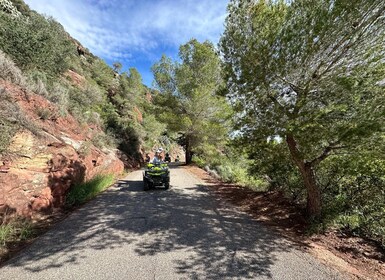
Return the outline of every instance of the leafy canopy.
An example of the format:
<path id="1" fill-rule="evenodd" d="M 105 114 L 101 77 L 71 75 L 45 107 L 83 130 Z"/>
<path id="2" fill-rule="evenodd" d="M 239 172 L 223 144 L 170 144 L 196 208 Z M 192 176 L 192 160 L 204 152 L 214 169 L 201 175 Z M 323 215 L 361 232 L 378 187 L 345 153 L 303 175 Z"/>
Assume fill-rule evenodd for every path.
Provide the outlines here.
<path id="1" fill-rule="evenodd" d="M 385 110 L 384 80 L 385 75 L 384 54 L 385 31 L 384 22 L 385 1 L 379 0 L 334 0 L 254 1 L 232 0 L 228 7 L 229 14 L 220 44 L 224 61 L 225 79 L 227 83 L 227 94 L 237 110 L 237 126 L 246 146 L 256 149 L 274 137 L 287 140 L 291 156 L 300 171 L 305 184 L 314 195 L 319 192 L 314 177 L 315 167 L 329 156 L 345 151 L 355 151 L 371 142 L 371 138 L 383 133 Z"/>
<path id="2" fill-rule="evenodd" d="M 301 147 L 301 152 L 306 160 L 312 161 L 338 147 L 354 146 L 383 129 L 385 104 L 384 88 L 381 82 L 385 77 L 384 54 L 384 2 L 379 0 L 365 0 L 351 1 L 343 0 L 333 1 L 319 0 L 315 1 L 297 0 L 288 5 L 283 1 L 232 1 L 229 6 L 229 16 L 226 22 L 226 29 L 221 41 L 221 50 L 224 56 L 228 95 L 239 110 L 238 126 L 245 138 L 264 141 L 269 137 L 277 135 L 285 138 L 288 133 L 293 134 Z"/>
<path id="3" fill-rule="evenodd" d="M 220 60 L 212 44 L 208 41 L 201 43 L 194 39 L 181 46 L 179 52 L 180 62 L 174 62 L 169 58 L 162 56 L 161 60 L 152 67 L 154 74 L 157 88 L 159 91 L 157 98 L 157 102 L 161 107 L 163 111 L 158 116 L 167 123 L 170 131 L 179 133 L 183 136 L 182 139 L 188 151 L 201 153 L 213 147 L 218 147 L 225 138 L 227 134 L 227 130 L 226 121 L 229 114 L 229 107 L 224 98 L 216 94 L 222 85 L 220 66 Z"/>

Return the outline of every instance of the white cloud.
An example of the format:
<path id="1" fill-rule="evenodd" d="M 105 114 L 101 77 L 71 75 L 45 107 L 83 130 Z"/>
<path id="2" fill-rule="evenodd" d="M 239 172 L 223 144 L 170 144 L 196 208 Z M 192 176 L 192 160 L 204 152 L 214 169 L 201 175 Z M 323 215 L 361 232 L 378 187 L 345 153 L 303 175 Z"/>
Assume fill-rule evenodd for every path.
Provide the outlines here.
<path id="1" fill-rule="evenodd" d="M 115 60 L 131 58 L 134 53 L 140 52 L 151 56 L 152 51 L 162 47 L 175 48 L 193 38 L 200 40 L 210 40 L 216 43 L 223 29 L 223 24 L 225 17 L 227 0 L 194 0 L 172 0 L 148 1 L 88 0 L 84 1 L 72 0 L 25 0 L 28 5 L 39 12 L 52 16 L 59 21 L 70 34 L 97 55 L 106 59 Z"/>

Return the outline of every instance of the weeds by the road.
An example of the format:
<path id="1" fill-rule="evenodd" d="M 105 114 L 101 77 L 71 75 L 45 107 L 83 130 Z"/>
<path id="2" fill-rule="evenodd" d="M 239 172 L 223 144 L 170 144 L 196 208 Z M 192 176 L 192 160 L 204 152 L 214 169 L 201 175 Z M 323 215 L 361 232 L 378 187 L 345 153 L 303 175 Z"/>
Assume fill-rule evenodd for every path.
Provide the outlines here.
<path id="1" fill-rule="evenodd" d="M 6 222 L 4 221 L 0 226 L 0 250 L 4 249 L 7 243 L 12 242 L 17 242 L 25 240 L 33 236 L 34 232 L 33 226 L 31 221 L 29 220 L 16 217 L 11 220 Z"/>
<path id="2" fill-rule="evenodd" d="M 110 175 L 99 175 L 88 181 L 84 183 L 72 187 L 68 194 L 67 193 L 66 205 L 70 207 L 80 205 L 85 202 L 95 197 L 99 193 L 103 191 L 111 185 L 112 185 L 114 181 L 114 177 L 111 173 Z"/>

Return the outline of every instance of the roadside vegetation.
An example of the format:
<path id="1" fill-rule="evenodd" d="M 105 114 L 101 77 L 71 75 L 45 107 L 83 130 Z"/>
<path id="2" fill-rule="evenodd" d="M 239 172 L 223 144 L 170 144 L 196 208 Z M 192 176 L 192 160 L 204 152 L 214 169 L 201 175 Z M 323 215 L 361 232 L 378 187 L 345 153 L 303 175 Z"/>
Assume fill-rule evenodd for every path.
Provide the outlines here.
<path id="1" fill-rule="evenodd" d="M 283 190 L 300 204 L 306 206 L 307 215 L 322 230 L 326 228 L 338 228 L 378 240 L 385 246 L 385 152 L 385 110 L 385 67 L 383 43 L 385 39 L 385 2 L 380 0 L 338 1 L 319 0 L 315 1 L 297 0 L 288 2 L 282 1 L 234 1 L 230 2 L 224 32 L 220 44 L 221 53 L 224 60 L 224 77 L 227 85 L 225 94 L 236 110 L 235 121 L 238 132 L 237 142 L 252 161 L 250 172 L 258 176 L 268 175 L 272 186 Z"/>
<path id="2" fill-rule="evenodd" d="M 337 229 L 379 241 L 385 248 L 385 133 L 384 129 L 385 117 L 385 52 L 383 46 L 385 39 L 385 3 L 379 0 L 341 1 L 319 0 L 310 2 L 305 0 L 285 1 L 246 1 L 232 0 L 228 6 L 229 14 L 225 23 L 225 30 L 217 50 L 208 42 L 200 43 L 193 39 L 180 47 L 178 62 L 164 56 L 153 67 L 158 94 L 155 104 L 162 109 L 157 118 L 166 124 L 168 133 L 178 135 L 181 144 L 186 148 L 186 162 L 193 161 L 224 181 L 247 185 L 259 190 L 280 190 L 305 210 L 308 219 L 312 224 L 311 230 L 321 232 L 328 229 Z"/>
<path id="3" fill-rule="evenodd" d="M 68 193 L 66 197 L 66 206 L 71 207 L 78 206 L 94 198 L 98 194 L 105 190 L 115 182 L 115 176 L 111 174 L 109 175 L 98 175 L 90 180 L 78 185 L 73 186 Z"/>
<path id="4" fill-rule="evenodd" d="M 0 226 L 0 250 L 5 246 L 6 242 L 14 242 L 26 240 L 33 236 L 34 234 L 34 230 L 31 221 L 29 220 L 19 218 L 17 219 L 11 219 L 13 220 L 7 222 L 3 221 L 3 222 Z"/>
<path id="5" fill-rule="evenodd" d="M 8 213 L 4 213 L 2 216 L 2 220 L 0 220 L 0 263 L 6 260 L 8 255 L 10 251 L 9 246 L 11 244 L 19 244 L 23 242 L 30 240 L 36 236 L 37 232 L 33 223 L 30 219 L 28 219 L 21 217 L 17 217 L 13 216 Z"/>

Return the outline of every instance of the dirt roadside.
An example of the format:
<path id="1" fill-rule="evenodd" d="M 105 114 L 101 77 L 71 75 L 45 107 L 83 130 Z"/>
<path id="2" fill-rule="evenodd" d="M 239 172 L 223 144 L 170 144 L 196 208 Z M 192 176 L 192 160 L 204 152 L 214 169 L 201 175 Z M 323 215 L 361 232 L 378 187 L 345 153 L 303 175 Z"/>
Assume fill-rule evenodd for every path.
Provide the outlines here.
<path id="1" fill-rule="evenodd" d="M 242 211 L 251 214 L 254 218 L 278 232 L 289 239 L 301 244 L 301 248 L 315 256 L 322 262 L 329 266 L 334 267 L 340 271 L 351 276 L 352 279 L 385 279 L 385 253 L 374 242 L 335 231 L 326 232 L 325 234 L 315 234 L 310 236 L 306 234 L 306 221 L 301 214 L 301 210 L 284 198 L 283 195 L 277 192 L 256 192 L 244 187 L 232 184 L 227 184 L 214 179 L 203 170 L 194 166 L 183 166 L 189 171 L 209 185 L 212 192 Z"/>

